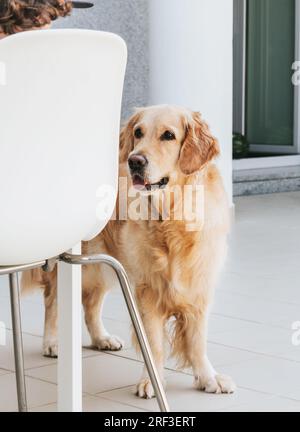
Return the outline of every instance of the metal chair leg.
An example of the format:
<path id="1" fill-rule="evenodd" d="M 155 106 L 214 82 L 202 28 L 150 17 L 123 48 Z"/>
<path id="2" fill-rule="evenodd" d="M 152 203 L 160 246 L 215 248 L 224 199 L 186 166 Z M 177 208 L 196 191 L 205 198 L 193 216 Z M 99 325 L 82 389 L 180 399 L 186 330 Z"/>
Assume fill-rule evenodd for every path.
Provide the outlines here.
<path id="1" fill-rule="evenodd" d="M 163 412 L 168 412 L 170 411 L 162 382 L 158 373 L 146 335 L 142 321 L 134 298 L 130 288 L 129 280 L 125 271 L 119 264 L 114 263 L 110 265 L 115 271 L 119 280 L 127 306 L 138 340 L 146 366 L 157 398 L 160 409 Z"/>
<path id="2" fill-rule="evenodd" d="M 10 291 L 11 307 L 12 323 L 13 331 L 14 355 L 15 359 L 16 379 L 17 390 L 18 398 L 18 406 L 20 412 L 27 412 L 27 400 L 26 396 L 25 375 L 24 370 L 23 347 L 22 336 L 20 307 L 19 292 L 18 275 L 17 273 L 9 274 Z"/>
<path id="3" fill-rule="evenodd" d="M 106 255 L 79 256 L 68 254 L 64 254 L 60 256 L 61 260 L 70 264 L 76 264 L 83 265 L 104 263 L 110 266 L 115 272 L 119 280 L 126 303 L 137 337 L 142 353 L 157 399 L 161 412 L 170 412 L 167 399 L 158 371 L 154 362 L 152 354 L 143 325 L 134 297 L 132 293 L 127 275 L 124 268 L 117 260 L 110 256 Z"/>

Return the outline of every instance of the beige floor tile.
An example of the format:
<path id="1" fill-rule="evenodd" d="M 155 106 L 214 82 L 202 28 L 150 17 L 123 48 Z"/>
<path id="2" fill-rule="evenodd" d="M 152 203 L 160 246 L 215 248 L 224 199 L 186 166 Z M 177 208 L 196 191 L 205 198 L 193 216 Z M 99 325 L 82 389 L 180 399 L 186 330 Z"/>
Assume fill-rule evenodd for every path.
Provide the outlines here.
<path id="1" fill-rule="evenodd" d="M 143 364 L 132 360 L 129 360 L 107 354 L 99 354 L 101 355 L 85 358 L 83 362 L 83 391 L 90 394 L 94 394 L 106 391 L 112 389 L 132 385 L 136 383 L 142 373 Z M 49 366 L 32 369 L 27 371 L 27 375 L 53 383 L 57 383 L 57 369 L 56 365 Z"/>
<path id="2" fill-rule="evenodd" d="M 299 378 L 300 372 L 300 363 L 269 357 L 265 357 L 247 361 L 234 365 L 223 367 L 222 372 L 228 375 L 232 375 L 236 382 L 239 386 L 260 392 L 265 392 L 277 396 L 298 400 L 300 401 L 300 382 Z"/>
<path id="3" fill-rule="evenodd" d="M 0 276 L 0 299 L 9 297 L 9 289 L 8 280 L 8 276 L 4 275 L 6 276 Z"/>
<path id="4" fill-rule="evenodd" d="M 292 331 L 274 327 L 248 322 L 235 330 L 235 331 L 214 334 L 210 336 L 210 341 L 218 344 L 249 351 L 254 353 L 263 354 L 270 356 L 279 357 L 296 361 L 300 361 L 300 348 L 292 345 Z"/>
<path id="5" fill-rule="evenodd" d="M 300 402 L 285 398 L 275 397 L 271 397 L 256 402 L 254 401 L 251 403 L 238 405 L 222 411 L 239 412 L 300 412 Z"/>
<path id="6" fill-rule="evenodd" d="M 227 314 L 224 313 L 223 315 L 218 313 L 213 308 L 208 321 L 208 337 L 211 335 L 218 333 L 222 333 L 222 332 L 234 330 L 238 327 L 242 326 L 243 322 L 238 318 L 229 316 L 223 316 Z M 217 300 L 219 297 L 219 293 L 217 293 Z"/>
<path id="7" fill-rule="evenodd" d="M 145 411 L 136 407 L 116 402 L 100 397 L 92 396 L 88 395 L 83 397 L 83 412 L 140 412 Z M 57 412 L 57 404 L 55 403 L 35 408 L 30 411 L 34 412 Z"/>
<path id="8" fill-rule="evenodd" d="M 252 321 L 258 323 L 289 329 L 291 328 L 291 323 L 296 320 L 299 315 L 299 304 L 293 304 L 280 302 L 267 299 L 262 299 L 258 297 L 252 297 L 229 292 L 219 291 L 216 296 L 216 299 L 212 309 L 213 313 L 232 317 L 244 321 Z M 298 296 L 300 300 L 300 288 Z M 238 327 L 236 321 L 235 328 Z M 241 321 L 239 325 L 244 325 Z M 219 329 L 223 328 L 220 324 Z M 224 325 L 225 332 L 227 330 Z"/>
<path id="9" fill-rule="evenodd" d="M 204 411 L 217 411 L 231 407 L 240 403 L 248 403 L 265 399 L 267 395 L 244 389 L 238 389 L 233 395 L 214 395 L 201 392 L 193 388 L 193 377 L 184 374 L 177 373 L 170 375 L 167 379 L 167 397 L 172 411 L 195 412 Z M 158 411 L 156 399 L 148 400 L 141 399 L 134 395 L 134 387 L 117 389 L 103 394 L 106 398 L 123 403 L 134 404 L 140 408 L 152 411 Z"/>
<path id="10" fill-rule="evenodd" d="M 52 403 L 56 401 L 57 387 L 58 386 L 31 378 L 26 378 L 27 394 L 29 408 L 33 408 L 33 407 Z M 17 403 L 17 396 L 16 387 L 15 374 L 7 374 L 0 376 L 0 412 L 6 412 L 17 411 L 18 408 Z"/>
<path id="11" fill-rule="evenodd" d="M 33 335 L 39 336 L 43 336 L 44 318 L 44 308 L 43 304 L 27 301 L 22 298 L 21 301 L 21 310 L 22 326 L 23 332 Z M 8 297 L 0 297 L 0 313 L 1 321 L 4 322 L 7 329 L 12 329 L 11 318 L 10 301 Z"/>
<path id="12" fill-rule="evenodd" d="M 42 354 L 42 339 L 43 338 L 26 334 L 23 334 L 24 357 L 25 369 L 31 368 L 54 364 L 56 360 L 44 357 Z M 0 368 L 8 369 L 14 371 L 15 369 L 14 361 L 13 346 L 12 331 L 7 330 L 7 336 L 6 340 L 7 344 L 5 350 L 0 346 Z"/>
<path id="13" fill-rule="evenodd" d="M 3 375 L 11 373 L 11 371 L 3 369 L 0 369 L 0 376 Z M 1 355 L 1 351 L 0 353 Z"/>
<path id="14" fill-rule="evenodd" d="M 251 297 L 256 297 L 262 300 L 271 300 L 277 302 L 282 302 L 300 305 L 299 284 L 299 277 L 296 275 L 291 275 L 283 274 L 275 276 L 265 277 L 260 277 L 254 274 L 247 274 L 247 276 L 241 274 L 237 272 L 223 272 L 217 287 L 217 298 L 220 290 L 230 292 Z"/>

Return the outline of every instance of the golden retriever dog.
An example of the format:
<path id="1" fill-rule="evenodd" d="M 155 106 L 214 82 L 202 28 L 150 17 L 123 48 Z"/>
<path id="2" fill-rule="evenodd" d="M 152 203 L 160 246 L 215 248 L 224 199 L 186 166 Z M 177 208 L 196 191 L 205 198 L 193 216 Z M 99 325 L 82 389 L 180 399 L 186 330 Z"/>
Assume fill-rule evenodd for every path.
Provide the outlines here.
<path id="1" fill-rule="evenodd" d="M 174 106 L 154 106 L 137 110 L 121 131 L 120 146 L 120 177 L 126 180 L 120 183 L 119 196 L 115 215 L 102 233 L 90 242 L 83 243 L 83 254 L 107 253 L 121 261 L 129 275 L 157 366 L 162 377 L 165 357 L 165 339 L 169 340 L 172 355 L 176 357 L 181 368 L 192 368 L 197 389 L 212 393 L 231 393 L 236 388 L 231 378 L 217 373 L 207 357 L 207 325 L 209 310 L 213 299 L 214 287 L 226 255 L 229 226 L 229 208 L 220 174 L 213 161 L 219 154 L 219 145 L 198 113 Z M 114 283 L 111 271 L 102 264 L 83 268 L 83 302 L 86 323 L 90 334 L 93 346 L 102 350 L 117 350 L 122 348 L 122 343 L 117 337 L 109 335 L 102 322 L 101 315 L 104 298 Z M 23 274 L 23 285 L 25 290 L 34 286 L 43 286 L 45 299 L 45 320 L 44 355 L 57 356 L 56 325 L 57 318 L 56 303 L 56 272 L 45 273 L 40 270 L 34 270 Z M 146 370 L 137 386 L 137 395 L 143 398 L 150 398 L 155 395 Z M 123 199 L 127 199 L 128 217 L 121 217 Z M 166 332 L 167 323 L 172 325 L 173 331 Z"/>

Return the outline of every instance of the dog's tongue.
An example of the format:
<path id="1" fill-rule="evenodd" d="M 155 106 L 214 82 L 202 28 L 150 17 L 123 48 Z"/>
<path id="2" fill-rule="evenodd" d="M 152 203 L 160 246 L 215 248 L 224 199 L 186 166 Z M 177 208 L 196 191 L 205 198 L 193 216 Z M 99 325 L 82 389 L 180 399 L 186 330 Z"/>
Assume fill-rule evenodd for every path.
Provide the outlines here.
<path id="1" fill-rule="evenodd" d="M 143 190 L 145 187 L 145 183 L 144 179 L 140 176 L 138 175 L 134 175 L 132 179 L 133 185 L 136 189 L 141 190 Z"/>

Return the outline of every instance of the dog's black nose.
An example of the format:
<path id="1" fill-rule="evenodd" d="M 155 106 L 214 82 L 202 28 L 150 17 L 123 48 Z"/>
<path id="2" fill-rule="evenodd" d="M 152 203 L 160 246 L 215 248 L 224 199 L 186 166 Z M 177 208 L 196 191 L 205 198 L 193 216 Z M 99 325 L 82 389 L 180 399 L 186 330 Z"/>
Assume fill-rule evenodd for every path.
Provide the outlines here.
<path id="1" fill-rule="evenodd" d="M 148 161 L 146 157 L 140 154 L 135 154 L 131 156 L 130 156 L 128 160 L 128 164 L 131 171 L 141 171 L 148 163 Z"/>

